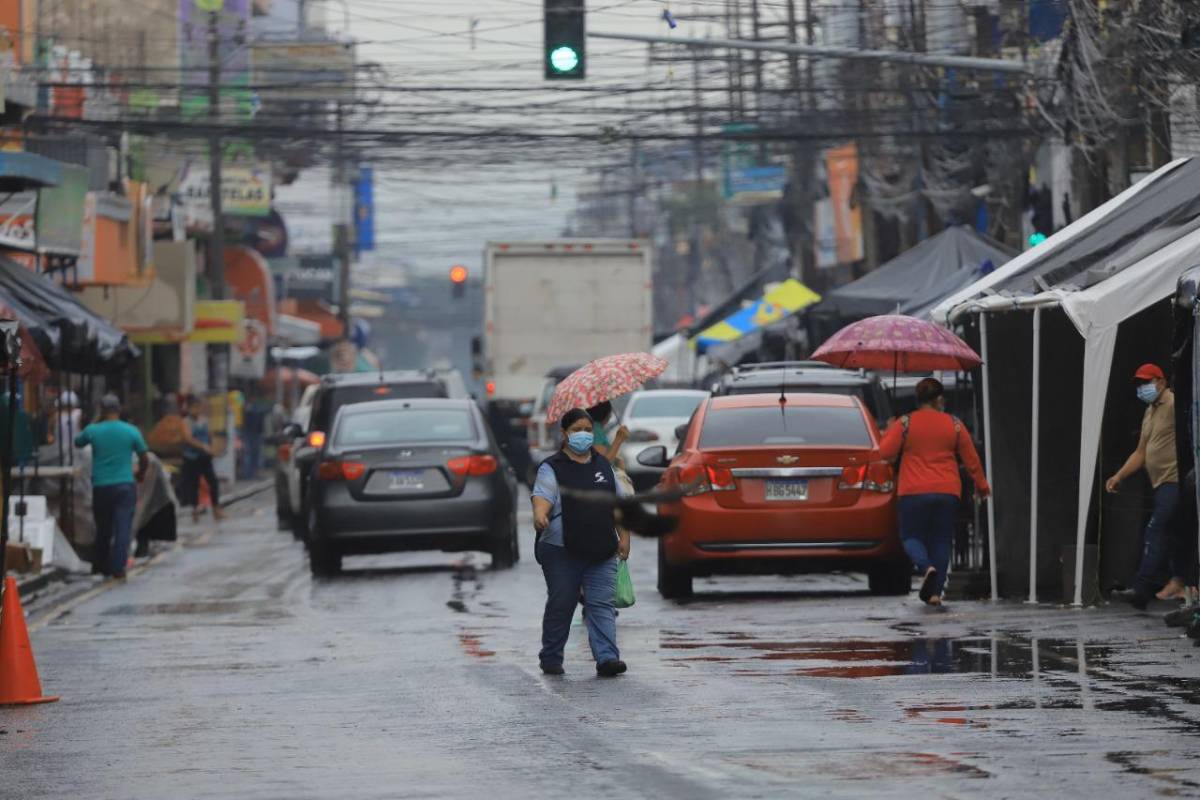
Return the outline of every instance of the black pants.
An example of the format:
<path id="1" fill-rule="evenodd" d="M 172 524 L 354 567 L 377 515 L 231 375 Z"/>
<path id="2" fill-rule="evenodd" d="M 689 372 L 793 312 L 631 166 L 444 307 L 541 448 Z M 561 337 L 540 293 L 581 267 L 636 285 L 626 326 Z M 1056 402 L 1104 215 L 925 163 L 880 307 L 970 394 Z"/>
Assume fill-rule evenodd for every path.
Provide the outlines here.
<path id="1" fill-rule="evenodd" d="M 198 457 L 193 459 L 184 459 L 182 467 L 180 501 L 183 506 L 199 507 L 199 485 L 201 478 L 206 480 L 214 508 L 219 506 L 220 502 L 219 491 L 219 482 L 215 474 L 212 457 L 206 454 L 202 454 Z"/>

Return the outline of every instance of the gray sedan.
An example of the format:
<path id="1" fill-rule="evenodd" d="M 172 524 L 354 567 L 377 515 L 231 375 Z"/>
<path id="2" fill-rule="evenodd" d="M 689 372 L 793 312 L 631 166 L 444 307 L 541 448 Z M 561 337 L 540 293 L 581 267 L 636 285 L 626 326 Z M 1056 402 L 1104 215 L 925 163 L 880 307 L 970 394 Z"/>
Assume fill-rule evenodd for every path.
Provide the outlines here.
<path id="1" fill-rule="evenodd" d="M 418 550 L 462 551 L 479 550 L 491 553 L 493 567 L 510 568 L 519 557 L 515 508 L 516 480 L 477 407 L 469 401 L 446 399 L 405 399 L 351 404 L 341 409 L 315 469 L 310 510 L 310 563 L 316 576 L 340 572 L 343 556 Z"/>

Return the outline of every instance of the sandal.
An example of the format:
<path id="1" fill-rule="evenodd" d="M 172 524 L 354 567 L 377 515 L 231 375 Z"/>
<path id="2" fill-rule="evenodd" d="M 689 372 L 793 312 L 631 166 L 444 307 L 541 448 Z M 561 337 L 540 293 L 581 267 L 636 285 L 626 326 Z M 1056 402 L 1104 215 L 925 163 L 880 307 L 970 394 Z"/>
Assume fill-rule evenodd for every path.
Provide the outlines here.
<path id="1" fill-rule="evenodd" d="M 933 596 L 934 598 L 934 587 L 937 577 L 937 570 L 931 566 L 926 572 L 919 591 L 919 596 L 921 600 L 929 605 Z"/>

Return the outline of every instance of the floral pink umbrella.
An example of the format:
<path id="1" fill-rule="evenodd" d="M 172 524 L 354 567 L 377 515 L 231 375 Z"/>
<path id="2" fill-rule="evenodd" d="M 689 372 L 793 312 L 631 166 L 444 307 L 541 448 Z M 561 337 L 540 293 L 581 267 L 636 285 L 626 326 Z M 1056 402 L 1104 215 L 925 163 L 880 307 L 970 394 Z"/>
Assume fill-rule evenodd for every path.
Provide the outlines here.
<path id="1" fill-rule="evenodd" d="M 565 413 L 573 408 L 588 408 L 639 388 L 646 381 L 663 373 L 669 365 L 665 359 L 646 353 L 628 353 L 603 357 L 590 362 L 572 373 L 557 385 L 547 413 L 547 420 L 552 423 L 562 418 Z"/>
<path id="2" fill-rule="evenodd" d="M 901 315 L 883 315 L 868 318 L 846 326 L 832 336 L 813 353 L 813 358 L 841 368 L 857 368 L 903 372 L 927 372 L 937 370 L 970 370 L 980 365 L 983 361 L 968 345 L 952 332 L 932 322 Z"/>

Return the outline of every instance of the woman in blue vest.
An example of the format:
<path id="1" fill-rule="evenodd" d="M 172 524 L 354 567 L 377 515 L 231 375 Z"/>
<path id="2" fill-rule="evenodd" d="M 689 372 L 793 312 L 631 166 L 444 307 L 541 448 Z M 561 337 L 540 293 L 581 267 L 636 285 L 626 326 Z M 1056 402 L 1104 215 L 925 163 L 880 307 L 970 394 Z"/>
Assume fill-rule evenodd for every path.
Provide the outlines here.
<path id="1" fill-rule="evenodd" d="M 548 595 L 544 613 L 542 647 L 539 657 L 541 670 L 548 675 L 563 675 L 564 652 L 574 612 L 582 590 L 589 641 L 599 675 L 612 678 L 626 671 L 626 664 L 621 661 L 616 639 L 616 617 L 613 601 L 618 559 L 629 557 L 629 533 L 616 530 L 611 509 L 571 497 L 569 490 L 623 495 L 609 460 L 594 450 L 593 421 L 583 409 L 573 409 L 562 417 L 563 449 L 540 465 L 532 493 L 534 524 L 538 535 L 534 551 L 546 579 Z"/>

